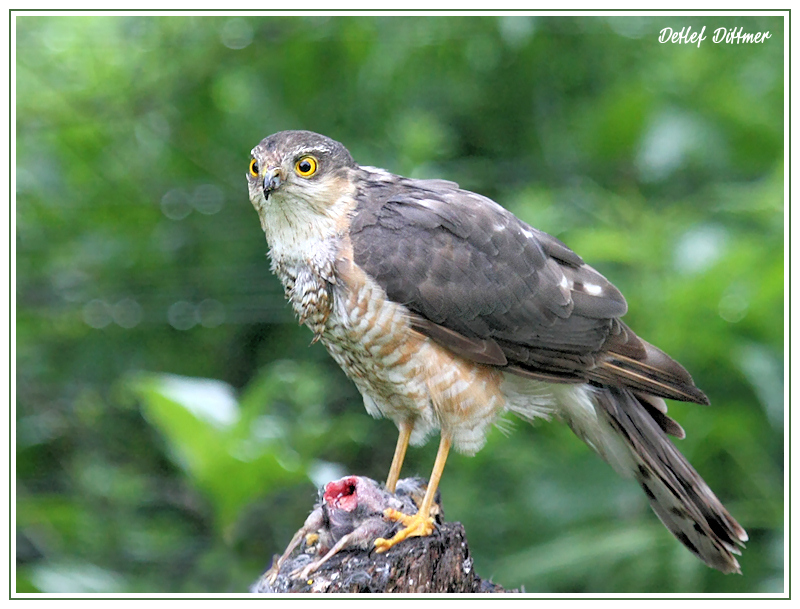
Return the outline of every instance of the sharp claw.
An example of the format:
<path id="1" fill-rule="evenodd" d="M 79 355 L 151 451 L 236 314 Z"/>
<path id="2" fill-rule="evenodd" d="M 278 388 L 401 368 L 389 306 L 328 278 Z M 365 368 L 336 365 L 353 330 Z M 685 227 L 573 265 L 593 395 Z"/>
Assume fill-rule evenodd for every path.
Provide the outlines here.
<path id="1" fill-rule="evenodd" d="M 374 545 L 378 553 L 384 553 L 392 547 L 402 541 L 410 537 L 421 536 L 427 536 L 431 534 L 435 528 L 434 519 L 431 517 L 424 517 L 417 514 L 411 515 L 407 515 L 390 508 L 384 511 L 384 515 L 387 519 L 399 522 L 405 527 L 396 533 L 391 539 L 379 538 L 375 540 Z"/>

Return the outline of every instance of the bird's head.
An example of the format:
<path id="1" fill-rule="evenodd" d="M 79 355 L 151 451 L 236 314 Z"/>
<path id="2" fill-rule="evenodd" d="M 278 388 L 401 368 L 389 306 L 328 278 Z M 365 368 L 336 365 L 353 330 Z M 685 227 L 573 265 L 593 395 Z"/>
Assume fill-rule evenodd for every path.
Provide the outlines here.
<path id="1" fill-rule="evenodd" d="M 252 151 L 247 175 L 250 199 L 260 216 L 266 232 L 270 224 L 278 222 L 296 223 L 314 221 L 314 215 L 330 216 L 332 206 L 350 189 L 349 170 L 357 166 L 346 148 L 341 144 L 327 137 L 307 131 L 283 131 L 270 136 L 261 141 Z"/>

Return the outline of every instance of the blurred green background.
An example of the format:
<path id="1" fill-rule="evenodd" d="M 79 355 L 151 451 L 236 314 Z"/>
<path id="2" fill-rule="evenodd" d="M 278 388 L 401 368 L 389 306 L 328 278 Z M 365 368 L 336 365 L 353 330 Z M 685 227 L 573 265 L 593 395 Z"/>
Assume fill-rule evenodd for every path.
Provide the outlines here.
<path id="1" fill-rule="evenodd" d="M 635 483 L 620 479 L 561 424 L 515 422 L 509 435 L 495 429 L 478 457 L 451 456 L 441 486 L 447 519 L 464 522 L 478 574 L 530 592 L 783 592 L 784 408 L 783 18 L 779 17 L 650 17 L 273 17 L 25 16 L 16 18 L 16 396 L 16 559 L 18 592 L 244 592 L 300 527 L 315 498 L 315 486 L 349 472 L 385 479 L 396 437 L 393 424 L 366 416 L 358 393 L 306 328 L 298 327 L 268 266 L 264 237 L 245 188 L 250 149 L 266 135 L 282 129 L 312 129 L 344 142 L 358 162 L 418 177 L 442 177 L 490 196 L 533 225 L 562 239 L 614 282 L 629 299 L 628 325 L 682 362 L 713 401 L 710 408 L 671 402 L 669 411 L 688 431 L 679 447 L 750 534 L 740 576 L 724 576 L 702 565 L 662 527 Z M 718 27 L 771 32 L 772 38 L 760 45 L 712 44 L 710 35 Z M 658 43 L 660 29 L 708 26 L 702 46 Z M 428 476 L 437 446 L 435 442 L 410 452 L 403 473 Z"/>

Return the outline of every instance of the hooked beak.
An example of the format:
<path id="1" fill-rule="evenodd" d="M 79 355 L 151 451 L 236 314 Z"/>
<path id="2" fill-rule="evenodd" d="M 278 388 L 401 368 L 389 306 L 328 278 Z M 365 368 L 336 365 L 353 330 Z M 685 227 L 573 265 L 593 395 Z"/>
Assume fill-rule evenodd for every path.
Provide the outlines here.
<path id="1" fill-rule="evenodd" d="M 270 193 L 277 189 L 282 183 L 280 171 L 280 167 L 276 167 L 272 168 L 268 168 L 265 172 L 263 180 L 263 190 L 265 198 L 268 198 Z"/>

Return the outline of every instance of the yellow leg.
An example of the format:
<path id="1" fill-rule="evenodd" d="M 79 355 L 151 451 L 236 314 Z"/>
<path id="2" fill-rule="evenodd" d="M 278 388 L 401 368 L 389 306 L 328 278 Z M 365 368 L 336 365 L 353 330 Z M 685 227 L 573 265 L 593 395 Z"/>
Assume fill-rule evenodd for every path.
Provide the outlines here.
<path id="1" fill-rule="evenodd" d="M 374 542 L 378 553 L 384 552 L 398 543 L 409 537 L 430 535 L 434 528 L 434 519 L 429 515 L 451 445 L 451 441 L 449 437 L 442 435 L 434 466 L 422 504 L 417 514 L 407 515 L 392 509 L 384 510 L 384 516 L 388 518 L 402 523 L 406 527 L 402 529 L 390 539 L 379 538 Z"/>
<path id="2" fill-rule="evenodd" d="M 386 487 L 389 492 L 394 493 L 396 488 L 402 466 L 413 428 L 413 422 L 405 421 L 399 425 L 399 435 L 393 459 L 386 483 Z"/>

